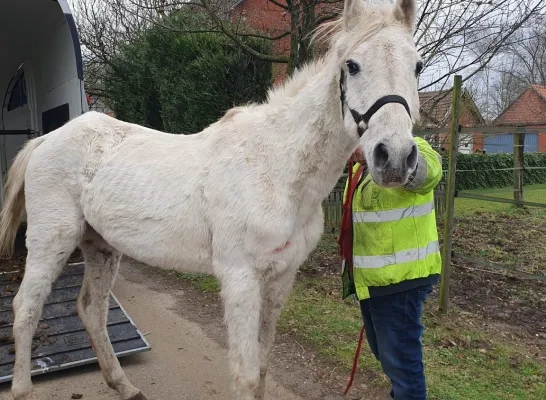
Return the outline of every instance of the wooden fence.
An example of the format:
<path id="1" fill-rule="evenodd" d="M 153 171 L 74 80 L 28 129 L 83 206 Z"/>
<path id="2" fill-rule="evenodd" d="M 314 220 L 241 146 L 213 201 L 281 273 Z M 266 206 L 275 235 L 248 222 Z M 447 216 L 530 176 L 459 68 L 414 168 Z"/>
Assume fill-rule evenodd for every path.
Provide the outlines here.
<path id="1" fill-rule="evenodd" d="M 335 188 L 323 202 L 323 207 L 325 219 L 325 232 L 329 232 L 333 233 L 338 232 L 341 222 L 342 215 L 343 195 L 343 189 Z"/>

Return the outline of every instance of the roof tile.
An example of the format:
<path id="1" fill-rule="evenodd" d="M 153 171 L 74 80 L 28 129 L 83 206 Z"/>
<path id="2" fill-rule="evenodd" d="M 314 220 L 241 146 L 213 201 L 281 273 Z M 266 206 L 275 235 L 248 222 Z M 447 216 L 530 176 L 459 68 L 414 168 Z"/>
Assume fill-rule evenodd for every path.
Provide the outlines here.
<path id="1" fill-rule="evenodd" d="M 542 125 L 546 125 L 546 86 L 534 85 L 530 85 L 525 92 L 524 92 L 509 106 L 499 115 L 495 121 L 495 125 L 508 126 Z"/>
<path id="2" fill-rule="evenodd" d="M 419 92 L 421 121 L 419 125 L 424 128 L 429 128 L 444 127 L 448 125 L 451 119 L 452 97 L 452 89 L 447 90 Z M 464 104 L 461 108 L 461 124 L 464 126 L 476 126 L 484 123 L 483 118 L 474 103 L 469 92 L 463 89 L 463 96 L 461 100 Z"/>

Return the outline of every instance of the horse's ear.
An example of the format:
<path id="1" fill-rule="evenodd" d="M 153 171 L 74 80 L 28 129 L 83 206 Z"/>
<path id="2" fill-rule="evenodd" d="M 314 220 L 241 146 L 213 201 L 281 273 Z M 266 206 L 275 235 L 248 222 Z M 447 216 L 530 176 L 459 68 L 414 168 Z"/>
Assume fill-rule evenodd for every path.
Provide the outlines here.
<path id="1" fill-rule="evenodd" d="M 416 0 L 397 0 L 396 2 L 395 9 L 394 13 L 396 18 L 397 19 L 405 24 L 410 29 L 413 31 L 415 29 L 416 17 L 416 11 L 417 7 L 416 4 Z"/>
<path id="2" fill-rule="evenodd" d="M 345 29 L 350 30 L 356 26 L 360 22 L 361 16 L 361 10 L 363 9 L 364 5 L 363 6 L 364 0 L 344 0 L 343 16 L 343 20 Z"/>

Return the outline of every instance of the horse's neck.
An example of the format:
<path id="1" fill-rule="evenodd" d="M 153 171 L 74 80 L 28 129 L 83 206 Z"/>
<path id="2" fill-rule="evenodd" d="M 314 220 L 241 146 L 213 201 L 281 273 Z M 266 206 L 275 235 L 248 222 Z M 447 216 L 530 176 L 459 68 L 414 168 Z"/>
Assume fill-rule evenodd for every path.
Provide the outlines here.
<path id="1" fill-rule="evenodd" d="M 353 148 L 356 144 L 356 137 L 351 137 L 344 131 L 339 94 L 339 87 L 337 69 L 332 65 L 327 65 L 317 76 L 313 83 L 309 83 L 297 96 L 291 107 L 287 109 L 285 119 L 289 128 L 290 134 L 282 148 L 279 159 L 288 161 L 284 166 L 283 175 L 291 187 L 293 196 L 300 201 L 309 202 L 315 202 L 322 201 L 334 187 L 340 176 Z"/>

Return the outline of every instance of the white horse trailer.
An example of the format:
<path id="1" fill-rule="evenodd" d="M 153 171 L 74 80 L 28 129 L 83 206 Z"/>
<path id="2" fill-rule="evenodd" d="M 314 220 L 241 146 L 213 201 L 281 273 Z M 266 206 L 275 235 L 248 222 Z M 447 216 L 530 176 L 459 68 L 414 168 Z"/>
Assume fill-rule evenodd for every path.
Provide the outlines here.
<path id="1" fill-rule="evenodd" d="M 17 152 L 28 138 L 46 134 L 88 110 L 83 80 L 83 66 L 77 30 L 67 0 L 1 0 L 0 5 L 0 95 L 2 106 L 0 112 L 0 168 L 1 178 L 0 192 L 2 200 L 7 171 Z"/>
<path id="2" fill-rule="evenodd" d="M 17 152 L 29 138 L 46 134 L 88 110 L 88 105 L 84 89 L 82 60 L 78 36 L 74 20 L 66 0 L 0 0 L 0 97 L 2 104 L 0 115 L 0 169 L 1 173 L 0 192 L 2 200 L 7 172 Z M 76 315 L 76 301 L 83 279 L 84 264 L 72 264 L 63 271 L 44 307 L 42 318 L 43 334 L 56 340 L 51 343 L 38 343 L 33 348 L 31 366 L 32 376 L 95 362 L 97 360 L 80 319 Z M 110 294 L 109 302 L 108 331 L 116 356 L 120 357 L 152 349 L 149 344 L 114 296 Z M 13 320 L 12 301 L 19 288 L 18 270 L 10 271 L 0 271 L 0 337 L 11 338 Z M 13 342 L 0 342 L 0 383 L 11 381 L 14 363 Z"/>

